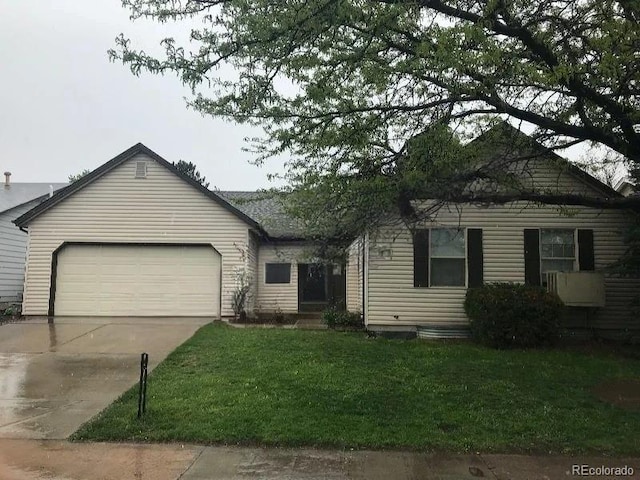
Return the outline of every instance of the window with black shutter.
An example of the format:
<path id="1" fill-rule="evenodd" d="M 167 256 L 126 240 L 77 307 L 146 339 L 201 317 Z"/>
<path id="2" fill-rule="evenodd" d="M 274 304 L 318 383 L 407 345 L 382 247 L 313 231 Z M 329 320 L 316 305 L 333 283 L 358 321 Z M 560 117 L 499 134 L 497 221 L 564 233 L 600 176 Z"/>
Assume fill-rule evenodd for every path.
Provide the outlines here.
<path id="1" fill-rule="evenodd" d="M 466 263 L 465 230 L 456 228 L 437 228 L 431 229 L 430 236 L 430 286 L 466 286 Z"/>

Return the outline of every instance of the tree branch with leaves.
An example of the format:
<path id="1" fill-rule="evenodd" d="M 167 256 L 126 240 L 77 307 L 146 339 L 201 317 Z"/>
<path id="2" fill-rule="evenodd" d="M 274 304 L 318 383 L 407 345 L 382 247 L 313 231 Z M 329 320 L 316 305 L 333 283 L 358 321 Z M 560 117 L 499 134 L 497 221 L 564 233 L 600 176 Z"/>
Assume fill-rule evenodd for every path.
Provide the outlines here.
<path id="1" fill-rule="evenodd" d="M 416 212 L 408 206 L 417 194 L 440 201 L 500 202 L 515 199 L 544 203 L 639 208 L 635 199 L 622 200 L 605 195 L 598 199 L 518 188 L 513 166 L 522 165 L 522 159 L 510 154 L 491 161 L 461 145 L 505 119 L 535 126 L 534 136 L 547 150 L 542 155 L 584 142 L 609 149 L 637 180 L 640 173 L 640 7 L 637 1 L 563 0 L 479 0 L 255 0 L 123 0 L 135 19 L 144 17 L 161 21 L 198 22 L 191 32 L 189 45 L 181 45 L 173 39 L 163 39 L 164 54 L 156 57 L 135 48 L 123 35 L 118 37 L 110 58 L 124 62 L 133 72 L 174 73 L 194 92 L 188 104 L 201 113 L 261 127 L 265 134 L 251 145 L 259 162 L 276 155 L 289 154 L 286 177 L 294 209 L 307 223 L 311 232 L 342 232 L 374 227 L 391 208 L 410 219 Z M 473 190 L 475 185 L 494 186 L 503 181 L 502 189 Z M 233 67 L 235 76 L 222 76 L 222 67 Z"/>

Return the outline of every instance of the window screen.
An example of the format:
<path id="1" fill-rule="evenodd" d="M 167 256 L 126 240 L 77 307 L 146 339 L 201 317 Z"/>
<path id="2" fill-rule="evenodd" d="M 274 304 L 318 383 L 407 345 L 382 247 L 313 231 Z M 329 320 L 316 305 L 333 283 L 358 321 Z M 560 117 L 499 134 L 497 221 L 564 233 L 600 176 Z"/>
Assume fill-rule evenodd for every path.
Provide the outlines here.
<path id="1" fill-rule="evenodd" d="M 291 267 L 291 263 L 266 263 L 265 274 L 265 283 L 269 284 L 290 283 Z"/>
<path id="2" fill-rule="evenodd" d="M 541 267 L 542 281 L 546 285 L 546 273 L 555 271 L 564 272 L 574 271 L 576 254 L 574 229 L 542 229 L 540 232 Z"/>
<path id="3" fill-rule="evenodd" d="M 465 233 L 463 229 L 452 228 L 430 229 L 430 286 L 465 286 L 466 270 L 466 265 Z"/>

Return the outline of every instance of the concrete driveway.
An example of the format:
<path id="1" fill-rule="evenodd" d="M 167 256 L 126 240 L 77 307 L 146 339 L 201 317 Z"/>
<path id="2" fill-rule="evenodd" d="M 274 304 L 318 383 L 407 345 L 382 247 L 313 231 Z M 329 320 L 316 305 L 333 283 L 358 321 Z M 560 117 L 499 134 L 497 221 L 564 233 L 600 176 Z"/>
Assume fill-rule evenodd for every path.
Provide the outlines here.
<path id="1" fill-rule="evenodd" d="M 56 318 L 52 324 L 45 318 L 0 326 L 0 438 L 27 439 L 64 439 L 74 432 L 78 427 L 102 410 L 138 380 L 140 353 L 148 352 L 151 369 L 211 319 L 177 318 L 166 319 L 116 318 Z"/>

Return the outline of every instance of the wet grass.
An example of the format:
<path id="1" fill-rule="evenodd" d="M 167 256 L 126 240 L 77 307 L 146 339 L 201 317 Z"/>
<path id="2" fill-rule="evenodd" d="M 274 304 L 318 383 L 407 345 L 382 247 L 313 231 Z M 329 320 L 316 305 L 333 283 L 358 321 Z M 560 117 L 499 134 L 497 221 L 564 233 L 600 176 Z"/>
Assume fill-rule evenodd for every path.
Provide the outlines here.
<path id="1" fill-rule="evenodd" d="M 268 329 L 239 329 L 209 324 L 174 352 L 149 376 L 148 414 L 141 420 L 136 419 L 137 387 L 128 392 L 74 435 L 74 440 L 140 441 L 317 446 L 348 448 L 400 448 L 463 452 L 524 452 L 626 454 L 640 454 L 640 412 L 624 410 L 601 401 L 590 392 L 597 383 L 616 378 L 640 378 L 640 361 L 603 353 L 565 350 L 545 351 L 496 351 L 465 343 L 440 343 L 371 339 L 357 333 Z"/>

